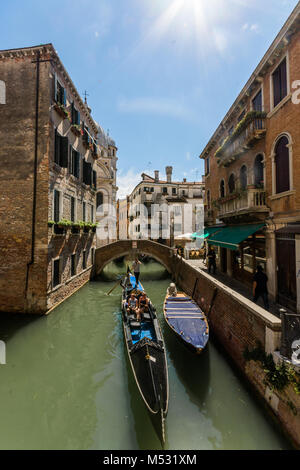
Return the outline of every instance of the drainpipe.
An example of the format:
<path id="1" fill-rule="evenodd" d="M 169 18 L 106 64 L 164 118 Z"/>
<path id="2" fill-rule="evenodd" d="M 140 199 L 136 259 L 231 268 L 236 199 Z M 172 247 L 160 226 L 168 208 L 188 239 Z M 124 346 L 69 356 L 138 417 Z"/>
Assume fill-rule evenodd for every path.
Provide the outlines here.
<path id="1" fill-rule="evenodd" d="M 35 116 L 35 131 L 34 154 L 34 160 L 33 177 L 34 175 L 33 183 L 33 187 L 32 218 L 31 241 L 31 258 L 27 265 L 26 279 L 25 294 L 25 298 L 27 298 L 29 279 L 29 275 L 30 267 L 34 264 L 35 258 L 35 236 L 36 214 L 36 207 L 37 197 L 36 193 L 37 187 L 37 178 L 38 156 L 38 135 L 39 113 L 39 98 L 40 76 L 40 50 L 37 53 L 37 60 L 32 62 L 36 64 L 36 93 Z"/>

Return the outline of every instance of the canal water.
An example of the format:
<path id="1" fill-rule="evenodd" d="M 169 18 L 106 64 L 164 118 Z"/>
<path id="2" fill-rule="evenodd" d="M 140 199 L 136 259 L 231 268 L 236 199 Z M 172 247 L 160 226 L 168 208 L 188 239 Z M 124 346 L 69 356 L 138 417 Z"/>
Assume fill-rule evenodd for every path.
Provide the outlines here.
<path id="1" fill-rule="evenodd" d="M 0 339 L 6 342 L 7 354 L 6 365 L 0 365 L 0 449 L 110 449 L 114 450 L 161 449 L 151 421 L 138 393 L 126 358 L 121 326 L 120 307 L 121 292 L 119 287 L 109 296 L 105 295 L 114 284 L 111 279 L 124 272 L 124 265 L 111 264 L 106 268 L 103 279 L 88 284 L 66 301 L 47 317 L 0 316 Z M 154 261 L 142 266 L 141 279 L 158 312 L 166 343 L 169 369 L 170 395 L 169 411 L 166 422 L 166 449 L 287 449 L 291 446 L 264 410 L 237 375 L 220 349 L 211 341 L 205 354 L 199 357 L 191 355 L 172 335 L 163 324 L 162 307 L 166 289 L 170 281 L 163 268 Z"/>

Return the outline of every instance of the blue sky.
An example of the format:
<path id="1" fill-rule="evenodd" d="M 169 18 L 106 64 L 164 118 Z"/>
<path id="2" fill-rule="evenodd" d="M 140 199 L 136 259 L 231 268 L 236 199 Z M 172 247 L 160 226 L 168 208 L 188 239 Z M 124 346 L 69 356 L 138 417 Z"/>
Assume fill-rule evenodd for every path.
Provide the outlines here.
<path id="1" fill-rule="evenodd" d="M 89 95 L 88 100 L 93 116 L 116 141 L 119 149 L 118 167 L 120 192 L 121 197 L 136 184 L 142 171 L 152 172 L 157 169 L 164 173 L 165 166 L 174 165 L 174 179 L 200 180 L 203 173 L 203 162 L 197 157 L 297 3 L 297 0 L 53 0 L 49 3 L 38 0 L 1 0 L 1 20 L 0 39 L 1 49 L 22 47 L 52 42 L 80 93 L 87 89 Z"/>

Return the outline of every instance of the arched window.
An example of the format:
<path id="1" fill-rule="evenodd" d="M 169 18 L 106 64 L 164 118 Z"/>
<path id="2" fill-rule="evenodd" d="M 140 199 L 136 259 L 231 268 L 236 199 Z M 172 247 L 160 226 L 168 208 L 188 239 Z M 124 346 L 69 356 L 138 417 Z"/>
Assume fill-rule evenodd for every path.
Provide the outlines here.
<path id="1" fill-rule="evenodd" d="M 240 170 L 240 185 L 242 190 L 245 190 L 247 187 L 247 167 L 244 165 L 243 165 Z"/>
<path id="2" fill-rule="evenodd" d="M 97 195 L 97 212 L 100 208 L 101 210 L 101 206 L 103 205 L 103 194 L 102 192 L 98 192 Z"/>
<path id="3" fill-rule="evenodd" d="M 0 104 L 6 104 L 6 86 L 4 81 L 0 80 Z"/>
<path id="4" fill-rule="evenodd" d="M 279 139 L 276 145 L 275 150 L 275 155 L 276 177 L 276 194 L 280 193 L 285 192 L 290 190 L 290 171 L 289 156 L 288 139 L 285 135 Z"/>
<path id="5" fill-rule="evenodd" d="M 263 187 L 264 185 L 264 166 L 263 164 L 264 156 L 260 154 L 256 156 L 254 164 L 254 183 L 256 187 Z"/>
<path id="6" fill-rule="evenodd" d="M 228 185 L 230 195 L 231 194 L 235 191 L 235 179 L 234 174 L 231 174 L 229 178 Z"/>
<path id="7" fill-rule="evenodd" d="M 221 180 L 220 185 L 220 198 L 224 198 L 225 196 L 225 184 L 224 180 Z"/>

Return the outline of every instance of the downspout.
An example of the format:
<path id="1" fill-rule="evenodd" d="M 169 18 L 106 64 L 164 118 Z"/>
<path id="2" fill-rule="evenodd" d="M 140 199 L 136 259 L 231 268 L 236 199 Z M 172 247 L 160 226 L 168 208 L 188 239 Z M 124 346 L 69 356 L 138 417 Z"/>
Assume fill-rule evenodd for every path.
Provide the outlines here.
<path id="1" fill-rule="evenodd" d="M 29 279 L 29 275 L 30 267 L 34 264 L 35 260 L 35 236 L 36 214 L 36 210 L 37 194 L 36 196 L 37 188 L 37 178 L 38 156 L 38 135 L 39 113 L 39 99 L 40 77 L 40 50 L 37 53 L 36 65 L 36 94 L 35 117 L 35 134 L 34 153 L 33 184 L 33 191 L 32 214 L 32 218 L 31 241 L 31 258 L 27 265 L 26 279 L 25 292 L 25 298 L 27 298 L 28 290 Z"/>

